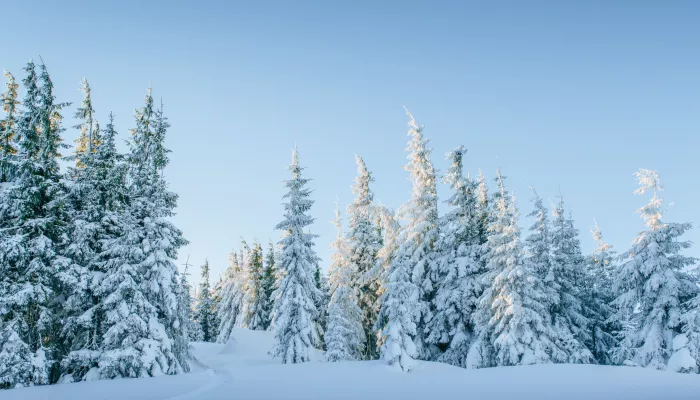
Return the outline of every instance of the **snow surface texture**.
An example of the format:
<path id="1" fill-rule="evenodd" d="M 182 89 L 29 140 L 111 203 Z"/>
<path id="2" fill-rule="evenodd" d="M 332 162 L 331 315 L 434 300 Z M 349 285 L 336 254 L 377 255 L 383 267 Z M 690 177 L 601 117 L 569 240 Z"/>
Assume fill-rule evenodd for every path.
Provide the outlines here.
<path id="1" fill-rule="evenodd" d="M 78 400 L 111 399 L 151 400 L 286 399 L 402 399 L 475 399 L 484 400 L 569 399 L 623 400 L 664 399 L 680 400 L 700 398 L 700 378 L 696 375 L 687 375 L 641 368 L 586 365 L 541 365 L 468 370 L 439 363 L 421 362 L 408 374 L 378 361 L 324 363 L 317 361 L 300 364 L 281 364 L 266 354 L 275 342 L 271 332 L 234 329 L 231 340 L 228 344 L 194 343 L 194 353 L 197 358 L 189 374 L 153 378 L 108 380 L 15 389 L 0 392 L 0 400 Z M 320 361 L 323 357 L 320 352 L 313 357 Z"/>

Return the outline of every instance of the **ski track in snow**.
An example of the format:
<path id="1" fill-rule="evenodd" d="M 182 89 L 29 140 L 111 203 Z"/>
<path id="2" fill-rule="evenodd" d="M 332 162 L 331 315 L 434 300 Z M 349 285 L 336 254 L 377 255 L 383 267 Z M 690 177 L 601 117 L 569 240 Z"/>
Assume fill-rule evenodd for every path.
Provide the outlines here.
<path id="1" fill-rule="evenodd" d="M 232 374 L 228 371 L 213 368 L 196 359 L 193 361 L 206 371 L 205 374 L 211 377 L 209 382 L 198 388 L 180 395 L 169 397 L 163 400 L 177 400 L 200 399 L 207 398 L 206 394 L 214 391 L 221 386 L 232 381 L 234 379 Z"/>

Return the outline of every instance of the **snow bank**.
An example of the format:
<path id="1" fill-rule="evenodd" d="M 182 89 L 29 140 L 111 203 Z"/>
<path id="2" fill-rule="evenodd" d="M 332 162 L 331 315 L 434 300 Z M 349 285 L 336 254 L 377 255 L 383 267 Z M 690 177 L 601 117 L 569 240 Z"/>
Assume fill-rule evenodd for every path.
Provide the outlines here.
<path id="1" fill-rule="evenodd" d="M 195 353 L 199 362 L 194 372 L 186 375 L 152 378 L 89 382 L 0 391 L 0 400 L 92 400 L 96 399 L 173 400 L 198 399 L 202 400 L 311 399 L 364 399 L 399 399 L 404 400 L 421 399 L 536 400 L 553 399 L 637 400 L 652 399 L 695 400 L 700 398 L 700 376 L 635 368 L 586 365 L 544 365 L 473 370 L 467 370 L 437 363 L 421 363 L 409 374 L 379 362 L 310 363 L 284 366 L 266 354 L 274 341 L 270 332 L 256 332 L 239 329 L 233 332 L 234 342 L 228 344 L 194 343 Z"/>

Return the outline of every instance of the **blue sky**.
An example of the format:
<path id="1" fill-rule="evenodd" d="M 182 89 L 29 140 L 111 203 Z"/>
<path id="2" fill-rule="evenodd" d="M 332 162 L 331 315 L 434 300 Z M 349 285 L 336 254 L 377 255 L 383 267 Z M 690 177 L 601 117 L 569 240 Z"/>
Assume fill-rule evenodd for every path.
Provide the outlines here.
<path id="1" fill-rule="evenodd" d="M 561 192 L 577 223 L 586 253 L 594 247 L 588 231 L 595 217 L 608 240 L 620 251 L 625 250 L 644 223 L 633 212 L 647 200 L 631 194 L 636 186 L 632 173 L 640 167 L 657 169 L 666 187 L 667 220 L 700 222 L 700 192 L 697 173 L 700 169 L 700 2 L 688 1 L 660 2 L 635 1 L 351 2 L 149 2 L 13 2 L 3 6 L 0 66 L 22 76 L 21 68 L 28 59 L 42 57 L 52 75 L 59 101 L 80 102 L 79 81 L 86 76 L 92 85 L 95 108 L 101 121 L 114 111 L 119 132 L 125 138 L 150 83 L 157 98 L 162 98 L 172 126 L 166 143 L 173 151 L 167 174 L 172 189 L 181 196 L 175 221 L 192 243 L 181 250 L 180 264 L 188 256 L 198 266 L 208 257 L 216 275 L 226 267 L 228 253 L 239 246 L 241 237 L 264 241 L 280 237 L 273 228 L 282 218 L 282 198 L 292 147 L 297 143 L 313 192 L 317 249 L 327 267 L 334 231 L 331 224 L 336 196 L 344 208 L 352 199 L 350 188 L 355 175 L 354 153 L 361 154 L 375 176 L 375 199 L 396 208 L 410 196 L 410 184 L 404 171 L 407 122 L 402 106 L 406 106 L 426 128 L 437 169 L 446 170 L 445 152 L 463 143 L 468 150 L 464 166 L 474 175 L 480 167 L 490 179 L 500 165 L 524 215 L 530 211 L 530 184 L 552 201 Z M 64 137 L 71 143 L 77 133 L 70 128 Z M 698 229 L 685 237 L 700 243 Z M 446 188 L 440 187 L 441 201 L 447 197 Z M 700 257 L 700 246 L 690 252 Z"/>

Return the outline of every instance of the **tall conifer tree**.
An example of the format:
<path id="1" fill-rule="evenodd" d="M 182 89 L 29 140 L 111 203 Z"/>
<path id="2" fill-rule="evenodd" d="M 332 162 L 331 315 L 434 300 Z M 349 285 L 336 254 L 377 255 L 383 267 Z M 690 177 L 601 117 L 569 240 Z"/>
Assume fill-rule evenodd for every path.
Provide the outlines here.
<path id="1" fill-rule="evenodd" d="M 367 360 L 376 359 L 378 355 L 374 325 L 377 319 L 377 293 L 379 289 L 377 280 L 370 278 L 370 274 L 377 262 L 377 254 L 381 246 L 381 241 L 378 230 L 371 217 L 371 210 L 373 199 L 373 194 L 369 186 L 374 180 L 361 157 L 356 155 L 357 175 L 353 188 L 353 192 L 356 196 L 352 204 L 348 206 L 349 227 L 348 238 L 348 253 L 352 274 L 350 283 L 358 297 L 358 303 L 363 315 L 362 321 L 365 337 L 365 351 L 361 357 Z"/>
<path id="2" fill-rule="evenodd" d="M 261 287 L 261 296 L 263 296 L 263 310 L 262 314 L 263 322 L 263 329 L 268 330 L 270 327 L 272 316 L 272 308 L 274 304 L 274 300 L 273 296 L 276 284 L 276 277 L 277 271 L 276 271 L 275 248 L 271 241 L 268 246 L 268 251 L 265 257 L 264 268 Z"/>
<path id="3" fill-rule="evenodd" d="M 342 222 L 337 205 L 334 223 L 337 230 L 336 240 L 329 246 L 333 249 L 332 262 L 329 271 L 330 301 L 328 305 L 328 328 L 325 336 L 326 350 L 326 358 L 330 361 L 358 360 L 365 356 L 364 347 L 366 338 L 363 326 L 363 315 L 362 310 L 358 304 L 358 298 L 351 285 L 355 266 L 350 259 L 350 249 L 342 230 Z"/>
<path id="4" fill-rule="evenodd" d="M 201 279 L 198 292 L 197 303 L 195 311 L 195 316 L 197 323 L 202 335 L 201 340 L 206 342 L 210 342 L 214 341 L 214 309 L 211 296 L 210 281 L 210 269 L 208 261 L 207 259 L 201 268 Z"/>
<path id="5" fill-rule="evenodd" d="M 317 323 L 319 317 L 318 302 L 321 295 L 314 279 L 315 268 L 318 258 L 313 248 L 315 235 L 304 232 L 305 228 L 313 223 L 313 218 L 307 215 L 314 201 L 309 198 L 311 191 L 306 186 L 309 180 L 302 176 L 303 169 L 299 164 L 298 152 L 295 147 L 289 169 L 293 177 L 286 182 L 287 189 L 284 220 L 275 227 L 285 233 L 280 243 L 282 252 L 278 267 L 284 272 L 275 295 L 276 299 L 273 314 L 275 344 L 271 354 L 281 359 L 283 363 L 299 363 L 311 360 L 313 349 L 322 346 Z"/>
<path id="6" fill-rule="evenodd" d="M 545 363 L 563 358 L 563 354 L 555 344 L 556 336 L 551 326 L 551 320 L 546 304 L 546 296 L 543 283 L 529 263 L 524 262 L 518 224 L 518 215 L 514 199 L 505 189 L 504 180 L 499 168 L 497 175 L 498 192 L 493 197 L 494 214 L 488 229 L 489 235 L 486 247 L 488 263 L 484 281 L 487 286 L 482 295 L 476 315 L 478 327 L 478 338 L 472 346 L 468 358 L 468 367 L 506 366 Z"/>
<path id="7" fill-rule="evenodd" d="M 378 322 L 381 358 L 390 364 L 397 364 L 405 371 L 412 369 L 416 358 L 431 358 L 433 352 L 427 350 L 425 342 L 427 323 L 432 317 L 432 307 L 430 303 L 435 292 L 438 278 L 434 258 L 434 248 L 438 235 L 437 195 L 434 169 L 430 157 L 431 151 L 426 147 L 428 142 L 423 135 L 423 129 L 417 123 L 411 114 L 407 112 L 409 119 L 408 163 L 405 168 L 410 174 L 410 178 L 413 183 L 413 191 L 411 199 L 402 211 L 408 222 L 402 233 L 400 241 L 401 245 L 392 261 L 388 272 L 385 292 L 382 296 Z"/>
<path id="8" fill-rule="evenodd" d="M 665 369 L 673 348 L 673 338 L 684 330 L 682 305 L 690 300 L 698 291 L 695 281 L 682 270 L 696 261 L 692 258 L 682 255 L 681 251 L 687 249 L 691 246 L 690 242 L 678 240 L 682 235 L 691 228 L 691 223 L 672 223 L 663 221 L 662 199 L 658 195 L 662 188 L 657 171 L 641 169 L 635 173 L 640 186 L 634 193 L 640 195 L 652 192 L 652 197 L 648 204 L 637 210 L 646 223 L 648 230 L 640 232 L 635 239 L 632 248 L 622 255 L 623 261 L 616 278 L 615 291 L 620 294 L 613 303 L 616 309 L 615 318 L 621 321 L 629 321 L 630 328 L 622 331 L 621 338 L 621 346 L 630 350 L 630 360 L 616 360 L 622 362 L 627 361 L 643 367 Z"/>
<path id="9" fill-rule="evenodd" d="M 619 326 L 619 322 L 610 320 L 613 310 L 611 303 L 615 297 L 613 288 L 615 276 L 617 272 L 616 261 L 617 257 L 611 245 L 604 240 L 602 233 L 596 221 L 595 226 L 591 231 L 593 238 L 597 243 L 597 247 L 589 257 L 587 273 L 585 279 L 586 283 L 584 293 L 591 323 L 590 335 L 591 333 L 590 346 L 591 352 L 599 364 L 612 364 L 611 352 L 617 344 L 613 333 Z"/>
<path id="10" fill-rule="evenodd" d="M 578 230 L 574 228 L 573 219 L 566 217 L 562 197 L 554 211 L 554 216 L 552 236 L 552 248 L 553 260 L 551 273 L 553 278 L 549 283 L 556 289 L 558 295 L 555 302 L 550 305 L 550 311 L 558 338 L 558 344 L 567 354 L 566 362 L 573 363 L 589 363 L 593 361 L 593 355 L 585 345 L 590 345 L 590 322 L 588 318 L 588 305 L 583 303 L 584 293 L 586 261 L 582 254 L 578 237 Z"/>
<path id="11" fill-rule="evenodd" d="M 180 230 L 169 221 L 177 202 L 177 195 L 169 191 L 163 173 L 168 161 L 164 144 L 165 134 L 169 126 L 162 110 L 154 110 L 153 99 L 149 88 L 144 107 L 136 111 L 136 127 L 132 131 L 129 159 L 130 186 L 128 191 L 129 203 L 119 217 L 122 234 L 106 246 L 103 255 L 107 260 L 105 267 L 107 275 L 98 288 L 98 295 L 105 296 L 105 332 L 103 336 L 103 355 L 100 361 L 100 376 L 109 378 L 120 377 L 137 377 L 176 373 L 189 370 L 188 319 L 181 302 L 182 288 L 178 271 L 174 263 L 179 248 L 187 243 Z"/>
<path id="12" fill-rule="evenodd" d="M 466 367 L 466 358 L 473 334 L 472 315 L 475 311 L 483 288 L 479 278 L 483 272 L 480 264 L 481 246 L 479 239 L 478 224 L 474 186 L 463 174 L 463 157 L 466 152 L 462 145 L 446 154 L 451 163 L 443 181 L 452 188 L 452 195 L 446 202 L 452 209 L 440 219 L 440 237 L 437 243 L 437 261 L 439 278 L 436 295 L 433 300 L 434 315 L 430 322 L 430 335 L 427 342 L 440 346 L 445 351 L 438 357 L 439 361 L 462 367 Z"/>
<path id="13" fill-rule="evenodd" d="M 48 384 L 58 378 L 57 360 L 62 356 L 63 350 L 60 345 L 60 303 L 56 302 L 61 290 L 55 272 L 66 269 L 71 262 L 61 255 L 67 243 L 67 216 L 65 204 L 65 189 L 59 167 L 60 150 L 63 146 L 60 138 L 62 117 L 60 113 L 65 104 L 55 102 L 52 83 L 45 65 L 40 65 L 40 75 L 37 76 L 34 63 L 30 61 L 26 67 L 24 111 L 17 125 L 17 132 L 19 145 L 16 175 L 10 187 L 2 196 L 2 235 L 0 243 L 0 304 L 2 327 L 0 334 L 0 385 L 7 387 Z"/>

